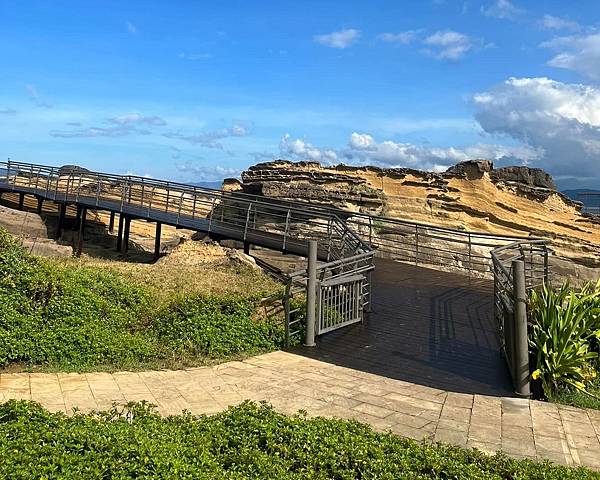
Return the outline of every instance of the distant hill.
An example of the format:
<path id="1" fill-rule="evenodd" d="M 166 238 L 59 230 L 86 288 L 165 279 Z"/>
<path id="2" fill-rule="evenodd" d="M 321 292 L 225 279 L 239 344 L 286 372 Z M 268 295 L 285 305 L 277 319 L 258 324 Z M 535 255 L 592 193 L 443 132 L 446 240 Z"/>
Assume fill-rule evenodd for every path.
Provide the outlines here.
<path id="1" fill-rule="evenodd" d="M 220 181 L 210 181 L 190 182 L 186 182 L 188 185 L 206 188 L 215 189 L 220 190 L 222 186 L 222 180 Z"/>
<path id="2" fill-rule="evenodd" d="M 600 193 L 600 190 L 588 189 L 573 189 L 569 190 L 565 190 L 562 192 L 570 198 L 576 201 L 582 202 L 586 207 L 600 207 L 600 196 L 594 199 L 589 197 L 581 196 L 579 194 L 588 193 Z"/>

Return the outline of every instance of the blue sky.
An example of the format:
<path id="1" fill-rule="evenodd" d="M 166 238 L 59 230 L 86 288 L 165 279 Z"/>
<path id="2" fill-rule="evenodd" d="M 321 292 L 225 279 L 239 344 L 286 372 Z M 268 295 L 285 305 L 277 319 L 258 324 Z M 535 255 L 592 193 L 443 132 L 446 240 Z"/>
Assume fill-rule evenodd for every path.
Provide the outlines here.
<path id="1" fill-rule="evenodd" d="M 466 158 L 491 158 L 498 164 L 523 163 L 549 170 L 563 187 L 600 187 L 600 6 L 597 1 L 422 0 L 418 1 L 258 1 L 254 2 L 146 1 L 0 1 L 1 44 L 0 140 L 5 158 L 47 164 L 75 164 L 120 173 L 130 172 L 185 181 L 210 180 L 236 175 L 250 164 L 275 158 L 439 170 Z"/>

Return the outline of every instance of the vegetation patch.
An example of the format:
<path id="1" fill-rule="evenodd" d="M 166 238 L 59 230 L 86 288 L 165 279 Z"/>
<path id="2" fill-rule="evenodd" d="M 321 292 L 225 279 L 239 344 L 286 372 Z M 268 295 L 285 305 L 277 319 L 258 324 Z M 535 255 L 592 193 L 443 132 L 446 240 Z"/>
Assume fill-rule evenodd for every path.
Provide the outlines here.
<path id="1" fill-rule="evenodd" d="M 598 479 L 600 474 L 581 468 L 577 469 L 512 459 L 500 454 L 490 457 L 476 451 L 451 446 L 420 443 L 388 433 L 375 433 L 369 427 L 357 422 L 316 418 L 308 419 L 301 415 L 288 417 L 278 413 L 265 404 L 245 403 L 213 417 L 195 417 L 189 414 L 163 418 L 154 413 L 144 404 L 134 404 L 102 413 L 67 417 L 63 414 L 51 414 L 35 403 L 11 401 L 0 406 L 0 476 L 5 479 L 56 478 L 120 478 L 161 479 L 165 478 L 226 479 L 526 479 Z"/>
<path id="2" fill-rule="evenodd" d="M 597 284 L 589 283 L 579 290 L 573 288 L 567 284 L 555 290 L 546 285 L 539 291 L 532 291 L 530 298 L 531 325 L 529 344 L 536 363 L 531 377 L 541 383 L 544 394 L 550 399 L 578 406 L 600 408 L 600 385 L 598 375 L 600 368 L 600 280 Z"/>
<path id="3" fill-rule="evenodd" d="M 195 365 L 210 361 L 276 349 L 282 345 L 282 328 L 272 320 L 258 320 L 255 315 L 262 293 L 274 287 L 267 280 L 256 281 L 248 293 L 233 292 L 227 287 L 238 279 L 243 283 L 259 277 L 259 273 L 238 268 L 236 272 L 218 272 L 223 282 L 220 294 L 215 293 L 218 289 L 203 289 L 194 282 L 195 277 L 173 270 L 172 276 L 182 277 L 187 286 L 178 290 L 179 281 L 168 283 L 161 289 L 159 283 L 143 282 L 139 270 L 131 268 L 128 275 L 108 267 L 88 266 L 80 262 L 47 259 L 31 256 L 5 231 L 0 229 L 0 368 L 15 364 L 27 367 L 41 366 L 47 369 L 81 370 Z M 211 276 L 210 269 L 205 266 L 204 275 Z"/>

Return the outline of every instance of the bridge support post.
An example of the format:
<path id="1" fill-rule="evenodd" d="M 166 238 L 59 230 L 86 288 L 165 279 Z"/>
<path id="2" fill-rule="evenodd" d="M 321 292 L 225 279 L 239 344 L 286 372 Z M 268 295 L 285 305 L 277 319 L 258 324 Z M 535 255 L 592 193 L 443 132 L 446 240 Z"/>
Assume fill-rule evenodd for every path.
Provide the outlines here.
<path id="1" fill-rule="evenodd" d="M 76 256 L 80 257 L 83 249 L 85 225 L 87 212 L 87 208 L 83 207 L 82 208 L 80 213 L 79 224 L 78 243 L 77 247 Z"/>
<path id="2" fill-rule="evenodd" d="M 157 259 L 160 257 L 161 237 L 161 228 L 162 226 L 161 222 L 157 222 L 156 225 L 155 239 L 154 254 L 155 259 Z"/>
<path id="3" fill-rule="evenodd" d="M 66 214 L 66 207 L 67 207 L 66 203 L 60 203 L 59 206 L 58 225 L 57 223 L 56 239 L 58 240 L 61 238 Z"/>
<path id="4" fill-rule="evenodd" d="M 81 221 L 83 207 L 79 205 L 77 205 L 76 212 L 76 222 L 77 228 L 79 228 Z"/>
<path id="5" fill-rule="evenodd" d="M 113 233 L 114 229 L 115 216 L 115 212 L 110 212 L 110 216 L 108 230 L 111 233 Z"/>
<path id="6" fill-rule="evenodd" d="M 246 241 L 244 241 L 243 248 L 243 252 L 244 254 L 249 255 L 250 253 L 250 242 Z"/>
<path id="7" fill-rule="evenodd" d="M 306 306 L 307 310 L 306 317 L 306 333 L 304 345 L 308 347 L 312 347 L 315 346 L 316 303 L 317 271 L 317 241 L 313 240 L 310 240 L 308 246 L 308 263 L 307 272 L 308 276 L 307 283 L 307 302 Z"/>
<path id="8" fill-rule="evenodd" d="M 119 216 L 118 232 L 117 237 L 117 248 L 116 246 L 117 251 L 121 252 L 122 248 L 122 244 L 124 217 L 122 213 L 120 213 Z"/>
<path id="9" fill-rule="evenodd" d="M 24 200 L 25 194 L 23 193 L 19 193 L 19 199 L 18 206 L 18 210 L 22 211 L 24 207 Z"/>
<path id="10" fill-rule="evenodd" d="M 519 396 L 528 397 L 531 395 L 529 378 L 530 373 L 529 368 L 528 336 L 527 325 L 527 296 L 525 274 L 525 265 L 523 260 L 516 260 L 512 261 L 514 308 L 514 368 L 516 392 Z"/>
<path id="11" fill-rule="evenodd" d="M 37 206 L 36 213 L 39 215 L 43 214 L 42 213 L 43 203 L 43 198 L 41 197 L 37 197 Z"/>
<path id="12" fill-rule="evenodd" d="M 130 231 L 131 217 L 127 216 L 125 216 L 125 220 L 123 236 L 122 243 L 122 250 L 123 254 L 128 252 Z"/>

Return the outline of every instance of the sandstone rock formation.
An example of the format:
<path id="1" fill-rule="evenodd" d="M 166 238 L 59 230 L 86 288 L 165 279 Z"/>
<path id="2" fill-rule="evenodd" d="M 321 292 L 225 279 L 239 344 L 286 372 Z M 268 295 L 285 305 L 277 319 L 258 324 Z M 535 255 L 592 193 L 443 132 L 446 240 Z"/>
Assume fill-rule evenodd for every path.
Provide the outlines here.
<path id="1" fill-rule="evenodd" d="M 536 236 L 550 239 L 558 255 L 565 257 L 584 267 L 600 268 L 600 222 L 581 213 L 581 205 L 557 191 L 551 176 L 542 170 L 523 167 L 494 168 L 492 162 L 485 160 L 474 160 L 461 163 L 441 173 L 426 172 L 405 168 L 384 169 L 370 166 L 324 166 L 314 162 L 294 162 L 279 160 L 252 166 L 242 174 L 242 182 L 228 182 L 228 189 L 270 197 L 333 206 L 355 212 L 362 212 L 465 230 L 485 232 L 501 235 Z"/>

